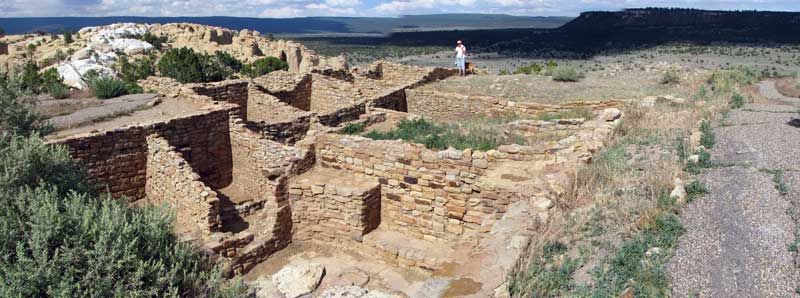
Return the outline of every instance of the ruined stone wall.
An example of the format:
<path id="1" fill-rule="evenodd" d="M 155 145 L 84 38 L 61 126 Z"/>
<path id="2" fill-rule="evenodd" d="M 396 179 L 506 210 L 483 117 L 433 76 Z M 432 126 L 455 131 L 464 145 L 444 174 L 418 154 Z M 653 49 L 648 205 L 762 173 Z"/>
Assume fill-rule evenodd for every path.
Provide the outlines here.
<path id="1" fill-rule="evenodd" d="M 231 169 L 230 140 L 227 133 L 229 113 L 238 113 L 238 106 L 215 106 L 216 110 L 169 120 L 164 122 L 146 125 L 137 125 L 101 132 L 77 135 L 61 140 L 50 142 L 66 146 L 74 159 L 85 168 L 95 182 L 105 185 L 114 197 L 127 196 L 133 201 L 145 198 L 145 189 L 147 158 L 147 135 L 157 134 L 167 139 L 201 176 L 202 180 L 212 186 L 228 184 Z"/>
<path id="2" fill-rule="evenodd" d="M 343 108 L 348 107 L 358 102 L 359 96 L 354 91 L 353 84 L 349 82 L 321 75 L 317 74 L 312 74 L 313 81 L 311 91 L 311 102 L 310 111 L 320 114 L 324 114 L 339 110 Z"/>
<path id="3" fill-rule="evenodd" d="M 0 42 L 0 55 L 8 55 L 9 53 L 9 49 L 8 44 L 4 43 L 5 42 Z"/>
<path id="4" fill-rule="evenodd" d="M 395 141 L 375 141 L 363 138 L 328 134 L 317 137 L 319 164 L 324 167 L 343 169 L 378 178 L 382 188 L 382 199 L 381 214 L 383 227 L 422 239 L 438 241 L 459 240 L 476 235 L 482 224 L 493 222 L 496 212 L 504 212 L 508 202 L 500 200 L 497 193 L 483 189 L 476 183 L 489 165 L 489 160 L 486 154 L 469 150 L 461 151 L 450 150 L 438 152 L 426 149 L 419 145 L 411 144 Z"/>
<path id="5" fill-rule="evenodd" d="M 156 205 L 166 204 L 176 212 L 176 226 L 187 232 L 198 231 L 203 234 L 207 234 L 220 228 L 221 222 L 220 217 L 219 200 L 216 193 L 204 184 L 183 157 L 162 137 L 154 134 L 147 136 L 147 144 L 148 152 L 147 157 L 145 190 L 147 201 Z"/>
<path id="6" fill-rule="evenodd" d="M 310 74 L 300 75 L 284 71 L 277 71 L 255 79 L 253 81 L 259 91 L 269 94 L 276 97 L 281 101 L 286 103 L 298 109 L 305 111 L 311 111 L 312 76 Z"/>
<path id="7" fill-rule="evenodd" d="M 376 182 L 370 183 L 358 188 L 332 184 L 327 184 L 323 181 L 310 181 L 306 180 L 291 186 L 289 190 L 295 229 L 294 239 L 298 241 L 320 241 L 325 242 L 348 243 L 352 241 L 360 242 L 363 236 L 378 227 L 380 223 L 381 197 L 380 185 Z"/>
<path id="8" fill-rule="evenodd" d="M 247 120 L 248 102 L 248 81 L 232 80 L 213 83 L 195 84 L 188 84 L 185 87 L 193 91 L 197 95 L 210 97 L 213 101 L 229 102 L 240 106 L 242 114 L 238 116 L 244 120 Z"/>
<path id="9" fill-rule="evenodd" d="M 255 87 L 251 87 L 249 97 L 248 112 L 249 118 L 245 125 L 249 128 L 260 133 L 268 139 L 283 143 L 293 144 L 302 139 L 310 128 L 313 114 L 293 107 L 271 95 L 262 92 Z"/>
<path id="10" fill-rule="evenodd" d="M 408 105 L 406 95 L 407 90 L 404 88 L 391 92 L 387 93 L 386 95 L 380 96 L 374 99 L 369 102 L 370 108 L 378 108 L 391 110 L 396 111 L 404 112 L 408 112 Z"/>
<path id="11" fill-rule="evenodd" d="M 406 93 L 409 113 L 421 115 L 435 119 L 444 120 L 458 119 L 459 117 L 471 115 L 487 115 L 501 113 L 515 113 L 535 116 L 541 114 L 565 112 L 576 109 L 587 109 L 593 111 L 598 111 L 608 108 L 620 106 L 620 102 L 612 100 L 600 101 L 586 101 L 565 103 L 560 105 L 529 102 L 516 102 L 494 97 L 464 95 L 453 93 L 447 93 L 426 89 L 408 89 Z"/>
<path id="12" fill-rule="evenodd" d="M 317 115 L 317 118 L 320 124 L 331 127 L 335 127 L 342 123 L 359 119 L 360 115 L 365 114 L 366 112 L 366 103 L 361 103 L 359 104 L 354 104 L 350 106 L 342 108 L 333 112 L 325 114 Z"/>
<path id="13" fill-rule="evenodd" d="M 441 80 L 459 73 L 457 69 L 439 68 L 441 67 L 430 68 L 400 64 L 386 61 L 379 61 L 374 63 L 375 64 L 369 68 L 374 69 L 381 69 L 381 80 L 395 82 L 406 85 L 410 88 L 414 88 L 434 81 Z M 380 63 L 380 67 L 376 66 Z"/>

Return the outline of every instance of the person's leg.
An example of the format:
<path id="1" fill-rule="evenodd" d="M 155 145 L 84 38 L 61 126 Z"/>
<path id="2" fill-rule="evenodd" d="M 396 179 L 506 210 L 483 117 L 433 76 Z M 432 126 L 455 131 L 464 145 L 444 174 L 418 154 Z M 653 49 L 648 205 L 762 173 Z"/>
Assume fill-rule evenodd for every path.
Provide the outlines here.
<path id="1" fill-rule="evenodd" d="M 464 59 L 463 57 L 458 59 L 458 66 L 460 75 L 462 75 L 462 76 L 466 74 L 465 67 L 465 57 Z"/>

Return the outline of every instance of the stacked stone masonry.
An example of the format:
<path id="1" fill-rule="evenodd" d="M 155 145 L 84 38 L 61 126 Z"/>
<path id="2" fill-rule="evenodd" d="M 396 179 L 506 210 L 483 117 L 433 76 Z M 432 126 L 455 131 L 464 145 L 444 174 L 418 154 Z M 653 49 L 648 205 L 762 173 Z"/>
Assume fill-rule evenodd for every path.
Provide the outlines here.
<path id="1" fill-rule="evenodd" d="M 145 192 L 148 203 L 159 205 L 165 204 L 176 211 L 176 226 L 183 227 L 189 234 L 196 230 L 203 234 L 208 234 L 219 229 L 221 225 L 219 210 L 219 200 L 216 193 L 202 182 L 199 176 L 167 140 L 154 134 L 147 136 L 148 153 L 147 158 Z"/>
<path id="2" fill-rule="evenodd" d="M 381 186 L 375 179 L 356 178 L 334 171 L 323 173 L 315 171 L 308 175 L 304 175 L 297 178 L 297 182 L 292 185 L 289 191 L 292 208 L 294 224 L 296 231 L 294 236 L 295 240 L 306 241 L 318 241 L 347 244 L 353 241 L 361 242 L 363 236 L 378 227 L 381 222 L 380 212 L 381 208 Z"/>

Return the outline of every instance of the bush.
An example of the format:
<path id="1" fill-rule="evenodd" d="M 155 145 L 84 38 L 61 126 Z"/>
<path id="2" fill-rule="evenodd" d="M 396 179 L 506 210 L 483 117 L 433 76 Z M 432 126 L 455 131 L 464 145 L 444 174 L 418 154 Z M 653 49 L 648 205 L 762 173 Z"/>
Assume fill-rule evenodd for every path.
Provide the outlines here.
<path id="1" fill-rule="evenodd" d="M 109 77 L 104 77 L 92 81 L 91 86 L 93 90 L 95 96 L 102 99 L 107 99 L 116 97 L 128 94 L 128 87 L 126 83 L 118 79 L 113 78 Z"/>
<path id="2" fill-rule="evenodd" d="M 0 82 L 0 135 L 5 134 L 24 136 L 34 135 L 32 134 L 45 135 L 53 131 L 53 127 L 45 121 L 44 117 L 34 112 L 34 99 L 26 94 L 21 86 L 21 78 L 3 78 Z"/>
<path id="3" fill-rule="evenodd" d="M 70 44 L 74 42 L 72 35 L 72 32 L 68 31 L 64 31 L 63 34 L 63 39 L 65 43 L 66 44 Z"/>
<path id="4" fill-rule="evenodd" d="M 21 85 L 22 89 L 35 93 L 38 93 L 43 81 L 39 73 L 39 68 L 34 61 L 28 61 L 23 67 Z"/>
<path id="5" fill-rule="evenodd" d="M 136 84 L 137 80 L 145 79 L 150 76 L 155 74 L 154 58 L 148 57 L 137 59 L 131 62 L 124 56 L 119 58 L 118 67 L 118 72 L 123 81 L 130 84 Z"/>
<path id="6" fill-rule="evenodd" d="M 708 149 L 714 148 L 716 142 L 715 135 L 712 128 L 710 123 L 707 121 L 702 121 L 700 127 L 701 136 L 700 143 L 703 146 Z"/>
<path id="7" fill-rule="evenodd" d="M 163 43 L 167 42 L 167 37 L 165 36 L 157 36 L 149 32 L 148 32 L 143 35 L 142 34 L 141 40 L 150 44 L 156 49 L 159 50 L 163 48 Z"/>
<path id="8" fill-rule="evenodd" d="M 738 109 L 744 106 L 745 102 L 745 97 L 738 93 L 734 93 L 731 98 L 730 105 L 732 109 Z"/>
<path id="9" fill-rule="evenodd" d="M 232 73 L 216 59 L 204 54 L 194 52 L 194 50 L 185 48 L 168 50 L 160 60 L 157 67 L 160 73 L 164 76 L 170 77 L 182 83 L 212 82 L 224 80 Z"/>
<path id="10" fill-rule="evenodd" d="M 252 63 L 244 65 L 241 72 L 243 74 L 253 78 L 262 76 L 274 71 L 281 70 L 288 70 L 289 68 L 287 63 L 277 58 L 273 57 L 267 57 L 256 60 Z"/>
<path id="11" fill-rule="evenodd" d="M 348 123 L 341 131 L 342 134 L 351 135 L 359 134 L 359 133 L 363 132 L 365 128 L 365 124 L 361 123 L 356 124 L 352 123 Z"/>
<path id="12" fill-rule="evenodd" d="M 542 71 L 542 67 L 538 64 L 534 63 L 527 66 L 523 66 L 518 68 L 514 71 L 514 74 L 526 74 L 524 75 L 538 74 Z"/>
<path id="13" fill-rule="evenodd" d="M 69 97 L 69 88 L 63 84 L 59 83 L 50 83 L 45 85 L 44 89 L 49 95 L 55 99 L 64 99 Z"/>
<path id="14" fill-rule="evenodd" d="M 672 85 L 680 83 L 680 79 L 677 73 L 674 69 L 670 69 L 666 71 L 665 71 L 661 78 L 660 77 L 659 83 L 663 85 Z"/>
<path id="15" fill-rule="evenodd" d="M 760 79 L 760 75 L 753 69 L 742 66 L 738 66 L 725 70 L 715 71 L 709 78 L 708 82 L 711 86 L 713 91 L 718 92 L 731 92 L 736 85 L 749 85 L 757 83 Z"/>
<path id="16" fill-rule="evenodd" d="M 565 82 L 577 82 L 582 76 L 575 68 L 567 66 L 561 66 L 557 67 L 553 70 L 552 79 L 556 81 Z"/>
<path id="17" fill-rule="evenodd" d="M 227 67 L 233 72 L 237 73 L 241 71 L 243 64 L 242 62 L 227 52 L 217 50 L 214 55 L 216 60 L 223 65 Z"/>

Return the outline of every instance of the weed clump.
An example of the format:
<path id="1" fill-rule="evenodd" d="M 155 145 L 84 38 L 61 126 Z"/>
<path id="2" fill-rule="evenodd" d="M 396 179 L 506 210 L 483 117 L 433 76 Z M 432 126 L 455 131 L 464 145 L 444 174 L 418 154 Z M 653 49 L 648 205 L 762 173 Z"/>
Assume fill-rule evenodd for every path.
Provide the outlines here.
<path id="1" fill-rule="evenodd" d="M 745 100 L 744 96 L 737 92 L 732 95 L 730 102 L 730 107 L 733 109 L 738 109 L 743 107 L 745 102 Z"/>
<path id="2" fill-rule="evenodd" d="M 366 126 L 362 123 L 348 123 L 341 131 L 342 134 L 350 135 L 354 135 L 359 134 L 363 132 Z"/>
<path id="3" fill-rule="evenodd" d="M 659 83 L 663 85 L 674 85 L 680 83 L 680 78 L 677 73 L 677 71 L 673 69 L 668 69 L 670 70 L 665 71 L 661 78 L 660 77 Z"/>

